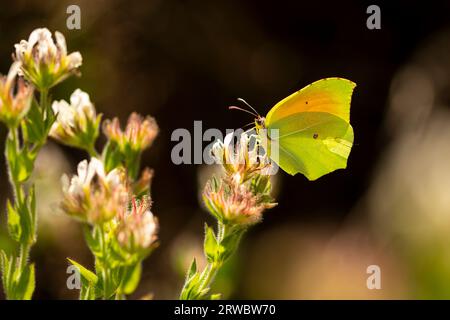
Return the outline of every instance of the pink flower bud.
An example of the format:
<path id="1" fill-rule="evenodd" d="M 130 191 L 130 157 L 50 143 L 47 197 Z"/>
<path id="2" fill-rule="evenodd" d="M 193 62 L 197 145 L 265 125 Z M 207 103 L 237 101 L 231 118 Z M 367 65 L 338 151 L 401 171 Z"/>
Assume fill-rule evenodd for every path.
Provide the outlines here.
<path id="1" fill-rule="evenodd" d="M 33 88 L 25 83 L 22 78 L 17 78 L 17 74 L 21 64 L 15 61 L 11 67 L 7 76 L 0 77 L 0 120 L 7 124 L 10 127 L 17 127 L 21 120 L 28 112 L 30 108 L 33 96 Z"/>
<path id="2" fill-rule="evenodd" d="M 150 200 L 147 198 L 143 198 L 139 203 L 133 197 L 131 209 L 126 212 L 122 215 L 118 216 L 118 223 L 116 231 L 118 242 L 122 248 L 131 253 L 144 253 L 153 248 L 157 241 L 158 221 L 154 216 L 150 210 Z"/>

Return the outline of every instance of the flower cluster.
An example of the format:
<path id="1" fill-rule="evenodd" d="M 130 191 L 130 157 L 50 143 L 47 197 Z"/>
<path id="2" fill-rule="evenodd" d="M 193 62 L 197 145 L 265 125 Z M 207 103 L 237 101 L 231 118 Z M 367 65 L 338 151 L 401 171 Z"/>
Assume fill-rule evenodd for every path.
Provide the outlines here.
<path id="1" fill-rule="evenodd" d="M 72 74 L 77 72 L 77 68 L 81 66 L 82 62 L 82 56 L 78 51 L 67 55 L 67 50 L 65 38 L 60 32 L 55 32 L 56 44 L 50 32 L 47 28 L 40 28 L 33 31 L 30 35 L 28 41 L 24 40 L 15 45 L 15 54 L 14 59 L 21 63 L 20 74 L 24 76 L 38 88 L 41 90 L 49 89 L 62 81 Z"/>
<path id="2" fill-rule="evenodd" d="M 97 115 L 95 108 L 90 99 L 89 95 L 78 88 L 72 94 L 70 98 L 70 104 L 64 100 L 54 101 L 52 105 L 52 108 L 57 117 L 50 131 L 50 136 L 62 143 L 75 147 L 88 149 L 92 150 L 99 132 L 99 126 L 101 119 L 101 115 Z"/>
<path id="3" fill-rule="evenodd" d="M 115 118 L 112 120 L 105 120 L 103 126 L 103 131 L 107 137 L 118 145 L 122 153 L 126 154 L 130 152 L 140 152 L 151 146 L 159 131 L 159 129 L 154 118 L 149 116 L 144 118 L 138 114 L 133 112 L 129 117 L 126 127 L 124 131 L 121 130 L 119 119 Z"/>
<path id="4" fill-rule="evenodd" d="M 65 174 L 62 178 L 64 198 L 62 204 L 63 210 L 68 214 L 84 222 L 95 224 L 100 224 L 123 214 L 128 202 L 128 191 L 124 173 L 119 169 L 115 169 L 106 174 L 102 162 L 96 158 L 92 158 L 89 164 L 86 159 L 79 163 L 78 168 L 78 174 L 72 177 L 70 181 Z"/>
<path id="5" fill-rule="evenodd" d="M 131 253 L 144 253 L 153 248 L 156 244 L 158 228 L 158 220 L 152 213 L 150 210 L 151 202 L 146 196 L 143 199 L 139 201 L 134 198 L 132 200 L 131 208 L 124 213 L 118 216 L 117 219 L 118 223 L 116 231 L 117 239 L 122 248 Z"/>
<path id="6" fill-rule="evenodd" d="M 229 133 L 225 138 L 223 142 L 219 141 L 214 144 L 212 148 L 212 155 L 216 162 L 222 165 L 225 175 L 221 180 L 211 179 L 207 184 L 203 193 L 203 198 L 206 205 L 211 213 L 222 222 L 227 223 L 247 225 L 253 224 L 260 221 L 264 210 L 275 206 L 269 194 L 270 190 L 270 180 L 268 174 L 270 167 L 270 161 L 265 153 L 260 150 L 258 136 L 242 133 L 237 143 L 233 145 L 234 135 Z"/>
<path id="7" fill-rule="evenodd" d="M 203 195 L 204 202 L 212 214 L 222 222 L 228 224 L 245 226 L 254 224 L 261 221 L 263 210 L 271 208 L 277 205 L 261 195 L 255 192 L 246 184 L 241 184 L 227 183 L 227 181 L 219 181 L 214 180 L 207 183 Z"/>
<path id="8" fill-rule="evenodd" d="M 218 220 L 216 232 L 206 224 L 205 229 L 204 254 L 208 264 L 202 271 L 198 270 L 194 259 L 188 272 L 180 295 L 181 299 L 189 300 L 198 299 L 217 299 L 220 295 L 210 294 L 211 286 L 215 276 L 221 267 L 237 249 L 242 236 L 249 227 L 261 221 L 264 210 L 271 208 L 276 205 L 271 196 L 270 167 L 271 163 L 267 155 L 259 150 L 260 142 L 259 137 L 243 132 L 234 146 L 233 144 L 234 134 L 230 134 L 225 137 L 224 142 L 219 141 L 214 144 L 211 153 L 216 162 L 222 165 L 223 173 L 219 178 L 214 177 L 209 180 L 203 192 L 203 200 L 208 211 Z"/>
<path id="9" fill-rule="evenodd" d="M 12 64 L 12 65 L 7 76 L 0 77 L 0 120 L 6 124 L 9 127 L 16 128 L 21 119 L 25 116 L 30 108 L 33 96 L 33 88 L 25 83 L 22 78 L 17 78 L 17 89 L 16 86 L 16 79 L 21 64 L 16 62 Z"/>
<path id="10" fill-rule="evenodd" d="M 8 214 L 7 226 L 11 239 L 16 242 L 10 256 L 0 251 L 3 288 L 7 299 L 31 299 L 35 285 L 35 269 L 29 258 L 30 251 L 37 238 L 37 218 L 34 188 L 26 185 L 33 172 L 35 162 L 39 152 L 46 142 L 55 118 L 50 105 L 49 92 L 51 88 L 65 79 L 70 75 L 77 72 L 82 60 L 80 53 L 76 52 L 68 55 L 64 36 L 60 32 L 55 33 L 56 44 L 49 30 L 41 27 L 30 34 L 28 41 L 23 40 L 15 46 L 14 60 L 6 77 L 0 77 L 0 121 L 7 125 L 8 134 L 5 144 L 5 156 L 11 188 L 15 191 L 13 200 L 8 202 L 7 208 Z M 90 183 L 92 178 L 85 167 L 84 177 L 73 180 L 71 186 L 67 185 L 66 202 L 67 209 L 74 215 L 83 216 L 78 206 L 84 205 L 88 209 L 86 218 L 92 220 L 106 214 L 108 207 L 100 207 L 100 203 L 80 202 L 84 198 L 98 198 L 89 195 L 83 183 Z M 98 193 L 110 198 L 110 191 L 106 192 L 110 187 L 110 177 L 100 175 Z M 39 92 L 39 99 L 35 99 L 35 92 Z M 99 210 L 94 213 L 93 206 L 97 206 Z"/>
<path id="11" fill-rule="evenodd" d="M 30 33 L 28 41 L 24 40 L 15 45 L 14 61 L 7 76 L 0 78 L 0 120 L 6 124 L 9 130 L 5 146 L 5 155 L 11 183 L 15 193 L 14 202 L 8 201 L 8 232 L 20 249 L 8 257 L 0 251 L 0 267 L 5 294 L 8 299 L 31 299 L 34 288 L 34 264 L 29 263 L 29 252 L 37 237 L 37 221 L 34 188 L 24 187 L 32 173 L 37 155 L 49 136 L 63 144 L 85 150 L 91 157 L 90 161 L 84 160 L 79 163 L 76 174 L 70 178 L 66 175 L 62 176 L 63 192 L 61 207 L 66 214 L 84 223 L 85 239 L 95 259 L 95 273 L 73 260 L 69 260 L 78 270 L 83 278 L 80 294 L 80 299 L 122 299 L 135 290 L 139 282 L 142 262 L 157 245 L 158 221 L 150 210 L 150 183 L 154 172 L 150 169 L 140 170 L 140 159 L 142 151 L 150 146 L 158 133 L 158 126 L 152 117 L 144 118 L 134 113 L 130 116 L 126 128 L 122 131 L 117 118 L 105 122 L 104 131 L 108 140 L 102 151 L 98 153 L 95 147 L 101 120 L 88 94 L 78 89 L 73 92 L 69 100 L 51 101 L 50 89 L 73 74 L 77 74 L 82 63 L 82 58 L 79 52 L 68 54 L 64 36 L 56 31 L 53 39 L 49 29 L 41 28 Z M 38 99 L 34 99 L 34 89 L 39 93 Z"/>
<path id="12" fill-rule="evenodd" d="M 238 183 L 241 183 L 246 181 L 253 177 L 256 173 L 259 173 L 268 168 L 269 164 L 268 159 L 264 152 L 261 156 L 260 152 L 262 150 L 259 146 L 259 137 L 255 135 L 249 135 L 245 133 L 241 134 L 237 143 L 234 143 L 235 134 L 231 133 L 226 135 L 224 141 L 217 141 L 212 148 L 211 153 L 216 163 L 222 165 L 227 175 L 231 177 Z"/>

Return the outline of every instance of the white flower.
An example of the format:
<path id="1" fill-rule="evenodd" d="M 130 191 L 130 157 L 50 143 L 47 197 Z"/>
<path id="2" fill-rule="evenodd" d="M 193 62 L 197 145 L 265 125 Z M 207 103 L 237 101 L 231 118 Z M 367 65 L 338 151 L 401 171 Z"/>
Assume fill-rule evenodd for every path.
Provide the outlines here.
<path id="1" fill-rule="evenodd" d="M 153 247 L 157 239 L 158 225 L 158 220 L 152 213 L 150 210 L 150 201 L 145 198 L 138 203 L 133 197 L 132 206 L 124 215 L 118 217 L 118 223 L 116 231 L 118 243 L 126 250 L 131 253 L 137 253 L 147 251 Z"/>
<path id="2" fill-rule="evenodd" d="M 50 136 L 65 144 L 86 149 L 93 146 L 98 135 L 99 127 L 101 116 L 97 116 L 95 108 L 90 99 L 88 94 L 77 88 L 72 94 L 70 98 L 70 104 L 64 100 L 54 101 L 52 105 L 53 112 L 57 115 L 57 117 L 50 131 Z"/>
<path id="3" fill-rule="evenodd" d="M 259 154 L 263 151 L 259 146 L 260 141 L 258 135 L 249 135 L 244 132 L 239 136 L 239 140 L 235 145 L 234 140 L 234 133 L 227 134 L 223 142 L 219 140 L 213 145 L 211 152 L 213 158 L 216 163 L 222 165 L 228 175 L 239 182 L 247 181 L 254 173 L 259 172 L 268 167 L 270 163 L 265 153 Z"/>
<path id="4" fill-rule="evenodd" d="M 15 60 L 21 62 L 21 67 L 20 74 L 24 76 L 36 86 L 40 89 L 48 89 L 62 81 L 75 71 L 82 63 L 82 58 L 80 52 L 74 52 L 68 55 L 65 38 L 60 32 L 55 32 L 56 44 L 54 41 L 50 32 L 47 28 L 37 28 L 30 35 L 28 41 L 22 40 L 17 44 L 15 44 Z"/>
<path id="5" fill-rule="evenodd" d="M 87 222 L 95 224 L 107 221 L 117 216 L 122 214 L 126 207 L 128 199 L 128 194 L 123 172 L 119 169 L 115 169 L 106 174 L 103 163 L 96 158 L 92 158 L 89 164 L 86 159 L 79 163 L 77 170 L 77 175 L 73 176 L 69 184 L 69 179 L 65 174 L 62 179 L 64 198 L 62 205 L 63 210 L 68 214 Z"/>

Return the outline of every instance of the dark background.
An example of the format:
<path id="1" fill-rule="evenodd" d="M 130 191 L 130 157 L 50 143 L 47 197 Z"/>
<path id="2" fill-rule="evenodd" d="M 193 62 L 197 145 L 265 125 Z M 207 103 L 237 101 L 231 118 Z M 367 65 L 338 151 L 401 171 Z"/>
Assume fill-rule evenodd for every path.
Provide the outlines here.
<path id="1" fill-rule="evenodd" d="M 349 159 L 348 169 L 335 172 L 311 183 L 302 176 L 289 176 L 283 172 L 279 174 L 277 199 L 279 206 L 267 212 L 264 221 L 250 231 L 243 246 L 236 278 L 237 287 L 230 291 L 231 297 L 242 298 L 264 297 L 293 298 L 310 297 L 302 293 L 270 293 L 259 295 L 244 287 L 255 285 L 247 280 L 246 266 L 262 266 L 268 262 L 252 257 L 253 243 L 269 242 L 271 231 L 291 226 L 299 226 L 284 232 L 294 236 L 324 225 L 325 238 L 333 236 L 351 216 L 357 220 L 366 213 L 351 214 L 369 189 L 380 159 L 389 146 L 393 135 L 384 124 L 389 102 L 389 93 L 394 75 L 434 36 L 450 26 L 450 3 L 446 1 L 420 2 L 400 1 L 381 3 L 381 30 L 369 30 L 366 26 L 366 8 L 370 3 L 347 1 L 267 1 L 21 1 L 1 1 L 0 18 L 0 71 L 5 74 L 9 67 L 14 43 L 26 38 L 34 28 L 44 26 L 52 31 L 59 30 L 66 35 L 69 52 L 80 51 L 83 56 L 82 77 L 69 79 L 54 91 L 54 97 L 68 99 L 69 94 L 78 86 L 89 93 L 98 110 L 106 119 L 118 115 L 123 123 L 132 111 L 155 116 L 161 131 L 153 147 L 144 154 L 143 164 L 156 169 L 152 190 L 154 203 L 153 212 L 159 217 L 161 246 L 147 261 L 143 282 L 135 298 L 150 291 L 158 298 L 174 298 L 182 280 L 172 266 L 171 257 L 180 235 L 189 234 L 201 240 L 204 220 L 212 221 L 197 201 L 202 185 L 197 183 L 201 165 L 173 165 L 169 154 L 175 143 L 170 141 L 172 130 L 186 128 L 193 133 L 193 120 L 203 120 L 203 128 L 237 128 L 252 120 L 247 114 L 226 110 L 242 96 L 262 114 L 287 95 L 318 79 L 335 76 L 347 78 L 357 83 L 351 107 L 351 120 L 355 133 L 355 144 Z M 74 298 L 76 294 L 64 289 L 66 256 L 74 256 L 86 264 L 92 263 L 81 237 L 61 240 L 56 236 L 34 248 L 33 259 L 37 261 L 38 280 L 35 298 Z M 81 30 L 66 30 L 66 6 L 77 3 L 81 8 Z M 86 155 L 80 151 L 58 146 L 68 160 L 72 170 Z M 290 252 L 297 252 L 296 242 L 289 236 L 281 247 Z M 262 281 L 274 273 L 282 272 L 277 265 L 259 274 Z M 2 169 L 1 190 L 6 197 L 7 185 L 6 172 Z M 275 256 L 285 266 L 291 263 L 290 254 Z M 362 297 L 356 293 L 352 297 Z"/>

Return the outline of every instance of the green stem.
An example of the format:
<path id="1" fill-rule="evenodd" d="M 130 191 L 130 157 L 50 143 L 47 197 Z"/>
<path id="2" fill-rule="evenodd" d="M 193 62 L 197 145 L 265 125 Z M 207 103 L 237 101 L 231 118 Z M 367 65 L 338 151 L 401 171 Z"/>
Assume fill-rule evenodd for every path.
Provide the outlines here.
<path id="1" fill-rule="evenodd" d="M 201 283 L 199 288 L 199 292 L 200 292 L 206 288 L 209 288 L 214 280 L 223 263 L 222 261 L 214 261 L 209 263 L 208 263 L 202 273 L 200 279 Z M 217 242 L 220 244 L 223 240 L 226 235 L 226 233 L 228 229 L 224 223 L 218 222 Z"/>
<path id="2" fill-rule="evenodd" d="M 21 219 L 28 219 L 22 215 L 29 213 L 25 213 L 19 208 L 23 208 L 25 200 L 22 189 L 22 183 L 17 180 L 16 173 L 13 173 L 12 165 L 18 165 L 11 162 L 15 160 L 6 156 L 6 162 L 9 175 L 10 184 L 12 187 L 14 195 L 14 206 L 19 212 Z M 17 283 L 21 281 L 21 278 L 26 267 L 31 248 L 31 244 L 29 241 L 29 237 L 21 237 L 19 241 L 19 252 L 15 254 L 18 263 L 14 265 L 18 272 L 14 271 L 13 274 L 17 274 L 17 278 L 13 283 Z M 20 153 L 20 143 L 19 139 L 18 128 L 14 127 L 9 129 L 9 135 L 12 139 L 16 155 Z M 20 292 L 15 285 L 8 290 L 11 292 L 6 292 L 7 298 L 22 299 L 26 298 L 24 292 Z"/>
<path id="3" fill-rule="evenodd" d="M 11 170 L 11 164 L 8 157 L 6 157 L 7 165 L 9 172 L 10 179 L 10 183 L 13 187 L 15 207 L 18 208 L 22 206 L 23 200 L 21 188 L 21 183 L 17 181 Z M 30 244 L 26 243 L 20 243 L 19 254 L 19 263 L 18 265 L 20 270 L 23 270 L 26 266 L 29 254 L 30 248 Z M 18 136 L 18 128 L 11 128 L 9 132 L 10 132 L 14 145 L 15 145 L 16 153 L 19 153 L 20 147 Z"/>
<path id="4" fill-rule="evenodd" d="M 107 239 L 104 225 L 103 225 L 99 227 L 100 229 L 100 235 L 101 233 L 100 240 L 101 251 L 102 256 L 100 260 L 101 271 L 101 275 L 103 282 L 103 299 L 108 299 L 109 283 L 109 274 L 107 266 Z"/>
<path id="5" fill-rule="evenodd" d="M 124 294 L 120 293 L 116 293 L 115 298 L 115 300 L 126 300 L 126 296 Z"/>
<path id="6" fill-rule="evenodd" d="M 181 294 L 181 297 L 193 297 L 187 299 L 200 299 L 204 298 L 204 294 L 202 292 L 211 287 L 212 283 L 213 283 L 216 276 L 225 262 L 227 258 L 222 258 L 218 255 L 214 261 L 210 261 L 205 267 L 201 273 L 198 281 L 198 285 L 195 289 L 195 294 L 191 295 L 184 291 L 190 289 L 185 286 Z M 217 236 L 217 240 L 218 246 L 223 248 L 224 250 L 228 251 L 227 257 L 231 256 L 237 248 L 237 246 L 232 246 L 224 245 L 223 240 L 229 236 L 233 233 L 233 227 L 219 222 L 218 225 Z M 240 237 L 240 234 L 236 233 L 235 232 L 234 236 Z"/>
<path id="7" fill-rule="evenodd" d="M 49 112 L 47 104 L 48 96 L 48 89 L 42 89 L 42 91 L 40 93 L 40 108 L 46 112 L 47 113 Z M 46 114 L 47 116 L 49 115 L 47 114 Z"/>
<path id="8" fill-rule="evenodd" d="M 20 269 L 23 270 L 26 266 L 28 259 L 28 258 L 30 251 L 30 246 L 27 244 L 22 243 L 20 246 L 20 250 L 19 263 Z"/>
<path id="9" fill-rule="evenodd" d="M 16 179 L 12 171 L 12 163 L 11 165 L 10 160 L 7 156 L 6 158 L 7 166 L 9 172 L 10 182 L 11 186 L 13 187 L 14 197 L 16 203 L 21 203 L 22 198 L 21 200 L 20 184 Z M 16 154 L 19 153 L 20 148 L 18 136 L 18 129 L 16 128 L 10 128 L 9 133 L 15 146 L 16 152 Z"/>
<path id="10" fill-rule="evenodd" d="M 200 279 L 201 283 L 199 287 L 198 292 L 202 292 L 205 289 L 210 287 L 222 265 L 221 263 L 214 262 L 212 263 L 208 263 L 202 273 Z"/>
<path id="11" fill-rule="evenodd" d="M 91 156 L 89 157 L 94 157 L 99 158 L 99 155 L 94 146 L 94 145 L 90 144 L 92 145 L 87 146 L 85 149 L 85 151 Z"/>

